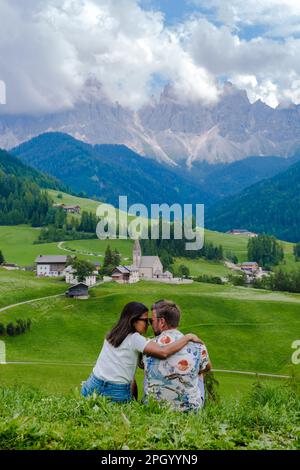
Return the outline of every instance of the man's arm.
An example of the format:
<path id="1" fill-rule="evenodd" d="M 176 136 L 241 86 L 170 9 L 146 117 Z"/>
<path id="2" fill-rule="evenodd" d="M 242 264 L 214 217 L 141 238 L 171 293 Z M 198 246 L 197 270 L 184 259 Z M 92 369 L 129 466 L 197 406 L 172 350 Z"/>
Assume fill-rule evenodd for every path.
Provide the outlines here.
<path id="1" fill-rule="evenodd" d="M 161 359 L 166 359 L 170 356 L 176 353 L 186 346 L 188 342 L 192 341 L 193 342 L 203 344 L 201 340 L 197 336 L 193 334 L 187 334 L 177 341 L 167 345 L 163 346 L 159 346 L 156 342 L 152 341 L 148 342 L 144 350 L 144 354 L 151 356 Z"/>

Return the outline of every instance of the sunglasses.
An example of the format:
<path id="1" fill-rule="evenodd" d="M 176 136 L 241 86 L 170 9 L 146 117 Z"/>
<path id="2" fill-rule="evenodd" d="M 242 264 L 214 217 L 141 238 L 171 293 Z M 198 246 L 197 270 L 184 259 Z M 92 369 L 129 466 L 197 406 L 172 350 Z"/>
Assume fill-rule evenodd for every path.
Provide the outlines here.
<path id="1" fill-rule="evenodd" d="M 142 321 L 144 321 L 148 326 L 148 324 L 152 325 L 152 319 L 151 318 L 149 319 L 140 318 L 137 320 Z"/>

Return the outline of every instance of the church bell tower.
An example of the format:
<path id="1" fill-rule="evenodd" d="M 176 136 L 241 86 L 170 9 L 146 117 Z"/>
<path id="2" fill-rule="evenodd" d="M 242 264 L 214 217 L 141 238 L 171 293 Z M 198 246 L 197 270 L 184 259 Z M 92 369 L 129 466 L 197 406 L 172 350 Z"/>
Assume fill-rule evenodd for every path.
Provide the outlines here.
<path id="1" fill-rule="evenodd" d="M 133 265 L 137 267 L 139 267 L 141 262 L 141 257 L 142 253 L 141 252 L 141 248 L 139 240 L 135 240 L 133 251 Z"/>

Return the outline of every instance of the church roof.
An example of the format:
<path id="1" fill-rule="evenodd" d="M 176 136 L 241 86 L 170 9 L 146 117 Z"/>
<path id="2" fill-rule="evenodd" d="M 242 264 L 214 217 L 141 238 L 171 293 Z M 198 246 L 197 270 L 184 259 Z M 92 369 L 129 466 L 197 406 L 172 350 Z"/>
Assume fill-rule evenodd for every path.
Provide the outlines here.
<path id="1" fill-rule="evenodd" d="M 141 259 L 140 263 L 139 268 L 153 268 L 154 264 L 158 261 L 161 265 L 161 262 L 158 256 L 142 256 Z"/>

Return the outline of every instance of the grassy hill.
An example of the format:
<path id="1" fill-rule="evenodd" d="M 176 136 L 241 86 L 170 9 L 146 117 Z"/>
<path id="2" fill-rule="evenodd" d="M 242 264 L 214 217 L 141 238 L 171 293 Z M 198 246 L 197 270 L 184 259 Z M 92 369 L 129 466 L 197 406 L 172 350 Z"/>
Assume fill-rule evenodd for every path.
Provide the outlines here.
<path id="1" fill-rule="evenodd" d="M 19 318 L 32 318 L 32 329 L 25 334 L 14 337 L 4 337 L 9 365 L 0 365 L 0 448 L 5 449 L 243 449 L 299 449 L 298 421 L 300 368 L 291 364 L 292 344 L 300 330 L 300 296 L 235 287 L 198 284 L 175 286 L 144 282 L 133 285 L 103 284 L 92 290 L 89 301 L 75 301 L 62 296 L 21 305 L 0 313 L 0 323 L 6 324 Z M 174 413 L 153 403 L 142 405 L 138 403 L 116 406 L 101 397 L 89 400 L 80 399 L 80 383 L 88 377 L 97 358 L 105 335 L 116 321 L 124 304 L 132 300 L 143 301 L 147 306 L 159 298 L 171 298 L 179 304 L 182 310 L 181 332 L 196 332 L 206 342 L 214 369 L 248 371 L 281 374 L 294 374 L 296 380 L 293 384 L 285 379 L 258 378 L 234 373 L 214 372 L 219 384 L 220 403 L 209 403 L 199 415 Z M 0 308 L 10 304 L 61 293 L 65 290 L 65 284 L 57 280 L 37 279 L 30 272 L 10 272 L 0 269 Z M 137 377 L 141 397 L 143 374 L 139 370 Z"/>
<path id="2" fill-rule="evenodd" d="M 33 265 L 36 257 L 42 254 L 47 255 L 77 254 L 78 258 L 101 262 L 108 243 L 113 249 L 117 249 L 122 255 L 123 263 L 127 264 L 131 261 L 133 241 L 129 240 L 114 240 L 104 241 L 96 239 L 94 240 L 83 240 L 67 241 L 59 246 L 71 251 L 64 251 L 58 247 L 59 243 L 34 244 L 40 234 L 40 229 L 31 227 L 24 225 L 10 227 L 0 226 L 0 248 L 4 253 L 6 261 L 24 266 L 28 266 Z M 234 251 L 241 262 L 247 260 L 247 244 L 248 238 L 243 236 L 233 236 L 215 232 L 205 231 L 206 240 L 214 243 L 223 245 L 224 251 Z M 229 271 L 222 263 L 211 262 L 203 259 L 194 260 L 190 260 L 183 258 L 177 258 L 175 265 L 184 264 L 189 267 L 192 276 L 197 276 L 201 274 L 205 274 L 213 276 L 224 276 L 228 275 Z M 284 241 L 283 245 L 285 253 L 285 264 L 281 264 L 280 267 L 285 270 L 292 270 L 300 266 L 300 263 L 295 262 L 293 254 L 293 245 Z"/>
<path id="3" fill-rule="evenodd" d="M 206 342 L 215 369 L 236 370 L 280 374 L 300 373 L 297 367 L 291 365 L 291 344 L 297 337 L 300 325 L 299 311 L 300 305 L 300 296 L 233 287 L 201 284 L 175 286 L 144 282 L 133 285 L 104 284 L 91 291 L 91 298 L 87 301 L 76 301 L 61 297 L 43 300 L 29 304 L 21 305 L 0 314 L 0 321 L 5 323 L 21 318 L 32 318 L 32 331 L 20 336 L 5 338 L 7 350 L 7 362 L 31 362 L 35 364 L 11 364 L 0 368 L 0 382 L 8 386 L 15 384 L 24 384 L 37 387 L 49 392 L 63 394 L 80 387 L 80 382 L 87 378 L 97 358 L 105 334 L 115 322 L 124 304 L 132 300 L 141 301 L 150 306 L 157 298 L 171 298 L 179 304 L 183 312 L 181 330 L 185 333 L 194 331 Z M 38 280 L 30 273 L 14 273 L 13 283 L 8 283 L 8 273 L 0 269 L 1 286 L 5 284 L 2 305 L 27 300 L 29 295 L 34 298 L 61 292 L 66 288 L 58 281 Z M 217 373 L 221 395 L 230 399 L 244 394 L 254 381 L 254 377 Z M 142 372 L 138 373 L 138 382 L 142 384 Z"/>
<path id="4" fill-rule="evenodd" d="M 85 400 L 74 394 L 64 397 L 49 395 L 30 389 L 14 389 L 0 388 L 0 449 L 25 450 L 25 449 L 38 450 L 124 450 L 189 450 L 204 449 L 208 450 L 259 449 L 300 449 L 298 419 L 300 400 L 293 388 L 271 386 L 254 386 L 250 393 L 239 403 L 210 404 L 198 414 L 185 414 L 173 412 L 166 408 L 159 408 L 155 402 L 145 406 L 137 403 L 115 406 L 101 397 Z"/>
<path id="5" fill-rule="evenodd" d="M 20 271 L 7 271 L 0 267 L 0 309 L 8 305 L 48 296 L 59 294 L 66 291 L 66 287 L 65 283 L 49 278 L 38 279 L 31 273 Z"/>

